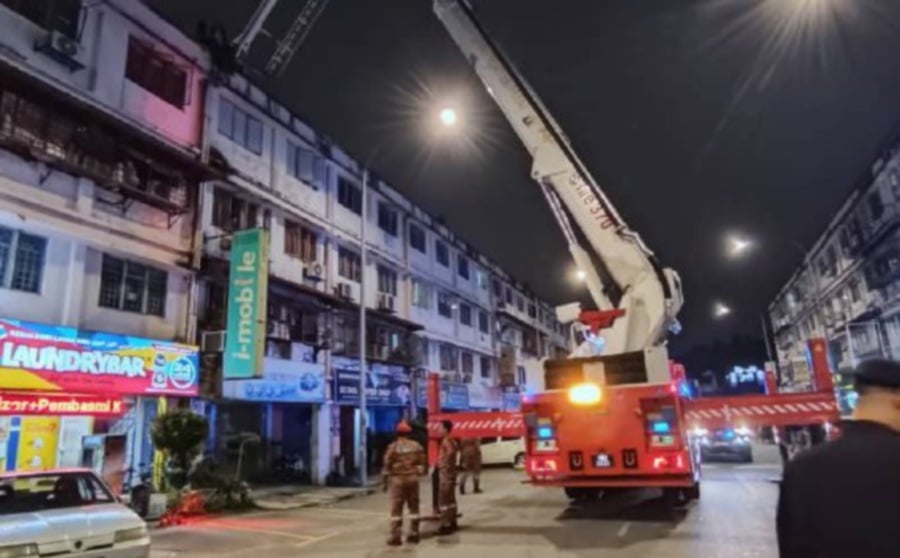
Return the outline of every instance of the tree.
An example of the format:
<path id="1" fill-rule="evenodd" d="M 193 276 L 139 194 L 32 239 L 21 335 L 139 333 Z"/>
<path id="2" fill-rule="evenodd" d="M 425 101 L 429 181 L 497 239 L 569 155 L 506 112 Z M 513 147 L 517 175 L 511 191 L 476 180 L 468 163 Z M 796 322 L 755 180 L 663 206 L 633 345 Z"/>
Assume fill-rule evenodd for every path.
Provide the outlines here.
<path id="1" fill-rule="evenodd" d="M 170 484 L 176 488 L 181 488 L 186 484 L 188 471 L 192 460 L 200 452 L 201 446 L 208 434 L 209 426 L 207 419 L 188 410 L 173 410 L 157 417 L 154 421 L 151 428 L 151 437 L 156 448 L 167 455 L 166 473 Z"/>

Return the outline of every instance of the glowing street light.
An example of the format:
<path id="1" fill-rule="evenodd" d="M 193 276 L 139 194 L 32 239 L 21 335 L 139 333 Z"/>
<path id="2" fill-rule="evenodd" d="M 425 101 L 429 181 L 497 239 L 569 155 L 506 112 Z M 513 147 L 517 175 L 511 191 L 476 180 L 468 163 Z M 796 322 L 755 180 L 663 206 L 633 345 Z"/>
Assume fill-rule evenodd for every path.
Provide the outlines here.
<path id="1" fill-rule="evenodd" d="M 447 127 L 452 127 L 456 125 L 458 119 L 456 111 L 452 108 L 447 107 L 442 109 L 439 114 L 439 117 L 442 124 Z"/>
<path id="2" fill-rule="evenodd" d="M 731 237 L 728 242 L 729 246 L 729 252 L 731 256 L 736 257 L 741 255 L 751 248 L 753 244 L 750 240 L 738 237 Z"/>
<path id="3" fill-rule="evenodd" d="M 722 318 L 731 314 L 731 309 L 723 303 L 716 303 L 714 310 L 714 316 L 717 318 Z"/>
<path id="4" fill-rule="evenodd" d="M 587 273 L 583 270 L 579 269 L 575 272 L 575 278 L 579 281 L 585 281 L 587 277 Z"/>

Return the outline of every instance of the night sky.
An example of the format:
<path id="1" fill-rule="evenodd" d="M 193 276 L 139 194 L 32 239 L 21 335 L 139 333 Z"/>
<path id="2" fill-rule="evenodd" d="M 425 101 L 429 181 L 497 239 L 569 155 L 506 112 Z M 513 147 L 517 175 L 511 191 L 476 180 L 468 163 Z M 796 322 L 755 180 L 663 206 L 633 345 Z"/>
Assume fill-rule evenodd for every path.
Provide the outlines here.
<path id="1" fill-rule="evenodd" d="M 483 22 L 545 102 L 621 214 L 663 262 L 681 272 L 687 301 L 680 317 L 685 330 L 674 342 L 675 350 L 733 333 L 759 334 L 759 316 L 802 257 L 796 244 L 810 245 L 871 162 L 900 117 L 900 3 L 895 0 L 593 0 L 482 0 L 475 2 Z M 561 236 L 535 184 L 529 178 L 530 159 L 431 10 L 430 0 L 332 0 L 286 73 L 268 87 L 280 99 L 360 160 L 376 152 L 375 171 L 433 215 L 443 216 L 455 231 L 549 300 L 560 304 L 585 295 L 571 277 L 572 265 Z M 222 23 L 235 35 L 256 7 L 256 0 L 156 0 L 151 3 L 192 34 L 198 19 Z M 462 107 L 469 142 L 434 138 L 423 125 L 432 110 L 449 101 Z M 726 259 L 724 237 L 732 231 L 753 238 L 757 247 L 740 261 Z M 288 24 L 299 0 L 283 0 L 274 20 Z M 735 311 L 722 322 L 711 319 L 713 303 L 721 299 Z M 262 37 L 255 54 L 268 47 Z"/>

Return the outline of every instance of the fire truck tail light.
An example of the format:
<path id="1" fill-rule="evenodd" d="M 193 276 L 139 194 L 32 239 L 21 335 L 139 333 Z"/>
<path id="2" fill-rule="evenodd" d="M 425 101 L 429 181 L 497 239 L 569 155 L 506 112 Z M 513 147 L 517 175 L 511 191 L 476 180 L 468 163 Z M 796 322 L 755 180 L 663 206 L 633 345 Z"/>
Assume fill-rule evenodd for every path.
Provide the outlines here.
<path id="1" fill-rule="evenodd" d="M 655 470 L 666 470 L 670 469 L 677 470 L 683 470 L 686 466 L 685 458 L 683 454 L 679 454 L 675 455 L 663 455 L 652 457 L 652 465 Z"/>
<path id="2" fill-rule="evenodd" d="M 539 475 L 551 473 L 556 473 L 558 470 L 557 462 L 556 458 L 550 457 L 530 457 L 527 462 L 529 471 L 533 474 Z"/>
<path id="3" fill-rule="evenodd" d="M 574 386 L 570 388 L 568 395 L 570 402 L 577 405 L 594 405 L 600 402 L 602 398 L 602 390 L 598 385 L 591 383 L 582 383 Z"/>

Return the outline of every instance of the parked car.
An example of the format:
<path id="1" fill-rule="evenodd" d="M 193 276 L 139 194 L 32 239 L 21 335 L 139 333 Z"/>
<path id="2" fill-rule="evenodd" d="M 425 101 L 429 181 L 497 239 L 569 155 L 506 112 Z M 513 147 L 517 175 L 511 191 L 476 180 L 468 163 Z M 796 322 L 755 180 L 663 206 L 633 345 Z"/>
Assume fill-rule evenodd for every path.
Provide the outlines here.
<path id="1" fill-rule="evenodd" d="M 525 466 L 525 445 L 524 438 L 520 437 L 492 437 L 481 439 L 482 463 L 485 465 L 510 465 L 520 468 Z"/>
<path id="2" fill-rule="evenodd" d="M 121 503 L 103 481 L 88 469 L 67 469 L 36 472 L 0 473 L 0 555 L 4 558 L 36 558 L 40 556 L 64 555 L 68 558 L 145 558 L 149 556 L 150 539 L 146 523 L 132 510 Z"/>
<path id="3" fill-rule="evenodd" d="M 708 432 L 704 431 L 697 433 L 700 442 L 701 456 L 702 461 L 737 461 L 745 463 L 753 463 L 753 454 L 751 442 L 751 432 L 746 429 L 735 429 L 727 428 Z"/>

